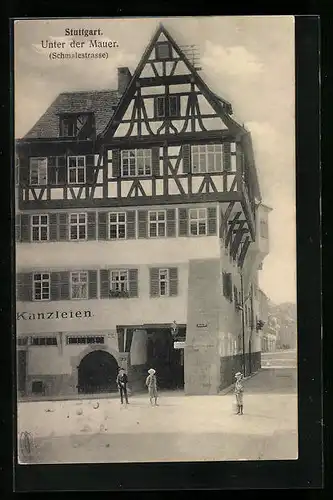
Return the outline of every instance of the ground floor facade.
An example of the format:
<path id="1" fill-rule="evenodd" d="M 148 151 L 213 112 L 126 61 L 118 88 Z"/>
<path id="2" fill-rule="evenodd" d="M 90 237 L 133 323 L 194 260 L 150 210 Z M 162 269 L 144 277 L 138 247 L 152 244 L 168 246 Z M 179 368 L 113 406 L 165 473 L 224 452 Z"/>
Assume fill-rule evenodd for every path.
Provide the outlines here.
<path id="1" fill-rule="evenodd" d="M 158 385 L 161 390 L 183 389 L 186 394 L 216 394 L 234 382 L 234 374 L 241 369 L 247 375 L 260 368 L 260 334 L 255 328 L 254 316 L 255 310 L 250 309 L 250 300 L 247 307 L 239 308 L 240 294 L 239 273 L 227 256 L 223 261 L 219 258 L 192 259 L 186 262 L 173 262 L 163 267 L 158 262 L 152 267 L 145 264 L 137 266 L 133 288 L 137 291 L 129 296 L 120 294 L 100 295 L 92 294 L 85 298 L 72 299 L 68 292 L 65 300 L 60 296 L 51 294 L 50 300 L 22 300 L 17 302 L 17 340 L 18 392 L 22 395 L 61 396 L 77 394 L 116 393 L 116 378 L 118 367 L 124 367 L 128 374 L 130 387 L 133 392 L 145 390 L 144 382 L 149 368 L 157 370 Z M 164 269 L 173 270 L 166 288 L 161 287 L 164 274 L 160 276 L 155 287 L 154 271 Z M 51 293 L 53 275 L 57 273 L 56 288 L 63 291 L 69 283 L 62 278 L 67 273 L 51 270 Z M 26 275 L 21 274 L 21 298 L 29 297 L 29 288 L 31 284 Z M 97 272 L 93 275 L 99 282 L 99 288 L 103 289 L 103 272 Z M 89 280 L 89 291 L 96 289 L 94 280 Z M 40 270 L 37 277 L 44 276 Z M 33 283 L 33 293 L 37 285 Z"/>

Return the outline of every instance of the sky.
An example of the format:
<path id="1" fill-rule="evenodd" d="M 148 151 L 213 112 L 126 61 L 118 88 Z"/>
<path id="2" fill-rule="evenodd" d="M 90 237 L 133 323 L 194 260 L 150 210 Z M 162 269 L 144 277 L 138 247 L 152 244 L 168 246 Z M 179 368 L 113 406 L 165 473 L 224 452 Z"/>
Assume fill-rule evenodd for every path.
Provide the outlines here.
<path id="1" fill-rule="evenodd" d="M 251 131 L 263 202 L 273 209 L 269 214 L 270 252 L 264 261 L 260 277 L 259 285 L 273 302 L 296 302 L 296 222 L 295 185 L 295 143 L 294 18 L 290 16 L 249 16 L 217 17 L 211 16 L 182 18 L 19 20 L 15 22 L 14 39 L 14 64 L 15 134 L 16 138 L 22 137 L 34 124 L 60 92 L 66 91 L 117 88 L 117 66 L 128 66 L 133 72 L 158 25 L 161 21 L 180 46 L 195 45 L 200 56 L 200 75 L 214 92 L 232 104 L 234 113 L 233 117 Z M 109 59 L 98 59 L 52 60 L 48 58 L 49 50 L 41 48 L 41 41 L 67 41 L 73 37 L 65 37 L 65 28 L 74 29 L 100 29 L 103 34 L 95 39 L 117 42 L 116 46 L 107 50 Z M 90 38 L 74 37 L 78 40 L 87 40 Z"/>

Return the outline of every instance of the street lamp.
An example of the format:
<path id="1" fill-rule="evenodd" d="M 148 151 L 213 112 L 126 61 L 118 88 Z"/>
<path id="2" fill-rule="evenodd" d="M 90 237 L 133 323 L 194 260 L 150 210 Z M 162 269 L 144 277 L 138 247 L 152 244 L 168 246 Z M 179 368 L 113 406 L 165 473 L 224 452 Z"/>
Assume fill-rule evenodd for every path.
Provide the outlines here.
<path id="1" fill-rule="evenodd" d="M 172 324 L 171 325 L 171 334 L 173 338 L 177 336 L 178 335 L 178 331 L 179 331 L 178 325 L 175 320 L 174 320 Z"/>

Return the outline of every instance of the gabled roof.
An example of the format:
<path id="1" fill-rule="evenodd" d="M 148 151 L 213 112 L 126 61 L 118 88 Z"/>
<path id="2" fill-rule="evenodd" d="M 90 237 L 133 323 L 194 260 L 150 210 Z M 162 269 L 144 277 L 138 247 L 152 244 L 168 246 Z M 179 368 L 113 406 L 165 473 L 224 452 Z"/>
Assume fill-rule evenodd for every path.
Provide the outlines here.
<path id="1" fill-rule="evenodd" d="M 55 138 L 59 137 L 59 114 L 74 113 L 87 113 L 91 112 L 95 114 L 96 133 L 97 135 L 103 131 L 109 122 L 120 99 L 118 91 L 114 90 L 103 90 L 99 91 L 87 91 L 65 92 L 60 94 L 37 122 L 22 139 Z"/>
<path id="2" fill-rule="evenodd" d="M 153 49 L 161 34 L 163 34 L 166 39 L 176 51 L 191 73 L 195 78 L 195 82 L 217 114 L 222 115 L 224 122 L 230 130 L 239 135 L 245 134 L 246 130 L 239 124 L 231 118 L 232 111 L 232 107 L 230 103 L 213 93 L 198 73 L 194 66 L 183 51 L 161 23 L 157 29 L 150 42 L 147 46 L 141 59 L 124 94 L 123 94 L 118 107 L 112 119 L 105 130 L 100 136 L 103 138 L 108 135 L 108 132 L 113 130 L 114 123 L 118 123 L 124 108 L 123 104 L 128 103 L 130 98 L 136 93 L 136 83 L 144 66 L 148 61 L 149 56 Z"/>

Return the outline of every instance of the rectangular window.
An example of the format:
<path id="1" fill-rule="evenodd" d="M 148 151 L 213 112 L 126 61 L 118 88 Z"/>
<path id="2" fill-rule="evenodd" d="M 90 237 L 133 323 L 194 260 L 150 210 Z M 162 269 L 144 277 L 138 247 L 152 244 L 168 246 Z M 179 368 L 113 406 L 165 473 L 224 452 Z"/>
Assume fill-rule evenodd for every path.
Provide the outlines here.
<path id="1" fill-rule="evenodd" d="M 180 114 L 180 99 L 178 95 L 171 95 L 167 97 L 165 96 L 157 96 L 155 103 L 155 118 L 162 118 L 167 116 L 172 117 L 178 117 Z"/>
<path id="2" fill-rule="evenodd" d="M 69 240 L 86 240 L 87 236 L 87 213 L 75 213 L 69 215 Z"/>
<path id="3" fill-rule="evenodd" d="M 37 301 L 50 300 L 50 273 L 34 273 L 33 276 L 33 300 Z"/>
<path id="4" fill-rule="evenodd" d="M 180 113 L 180 103 L 179 96 L 175 95 L 170 95 L 169 98 L 169 116 L 171 117 L 178 116 Z"/>
<path id="5" fill-rule="evenodd" d="M 60 133 L 61 136 L 66 137 L 76 137 L 77 133 L 77 116 L 67 116 L 69 117 L 65 117 L 61 118 Z"/>
<path id="6" fill-rule="evenodd" d="M 260 236 L 263 238 L 267 239 L 268 237 L 268 226 L 267 221 L 263 220 L 260 220 Z"/>
<path id="7" fill-rule="evenodd" d="M 85 156 L 68 156 L 68 179 L 70 184 L 81 184 L 86 182 L 86 167 Z"/>
<path id="8" fill-rule="evenodd" d="M 31 337 L 30 341 L 30 345 L 41 346 L 47 346 L 51 345 L 52 346 L 57 346 L 57 338 L 55 337 Z"/>
<path id="9" fill-rule="evenodd" d="M 85 272 L 71 272 L 71 298 L 74 299 L 88 299 L 88 272 L 84 271 Z"/>
<path id="10" fill-rule="evenodd" d="M 77 337 L 67 336 L 66 341 L 67 344 L 103 344 L 104 342 L 104 337 L 102 336 L 83 336 Z"/>
<path id="11" fill-rule="evenodd" d="M 213 144 L 209 145 L 195 145 L 191 147 L 191 155 L 192 173 L 221 172 L 223 169 L 223 161 L 222 144 Z"/>
<path id="12" fill-rule="evenodd" d="M 128 270 L 114 270 L 110 271 L 110 288 L 111 294 L 115 293 L 115 294 L 128 292 Z"/>
<path id="13" fill-rule="evenodd" d="M 232 284 L 232 278 L 231 273 L 223 272 L 222 276 L 223 280 L 223 294 L 231 303 L 233 299 L 232 295 L 233 291 Z"/>
<path id="14" fill-rule="evenodd" d="M 47 158 L 30 158 L 30 184 L 33 185 L 46 185 L 47 183 Z"/>
<path id="15" fill-rule="evenodd" d="M 168 296 L 169 294 L 169 269 L 159 269 L 159 295 L 162 296 Z"/>
<path id="16" fill-rule="evenodd" d="M 125 150 L 121 151 L 121 174 L 123 177 L 136 176 L 140 176 L 151 175 L 152 171 L 152 155 L 150 149 L 138 149 L 136 150 Z"/>
<path id="17" fill-rule="evenodd" d="M 156 97 L 156 117 L 165 117 L 166 113 L 165 106 L 165 97 L 163 96 L 160 96 Z"/>
<path id="18" fill-rule="evenodd" d="M 17 345 L 20 346 L 26 346 L 28 343 L 28 337 L 18 337 L 17 340 Z"/>
<path id="19" fill-rule="evenodd" d="M 49 219 L 48 215 L 32 215 L 31 218 L 31 240 L 34 241 L 47 241 L 49 238 Z"/>
<path id="20" fill-rule="evenodd" d="M 58 156 L 56 157 L 48 157 L 48 166 L 49 184 L 54 185 L 60 185 L 66 183 L 66 160 L 65 156 Z"/>
<path id="21" fill-rule="evenodd" d="M 163 209 L 162 211 L 149 211 L 149 237 L 162 237 L 166 236 L 166 213 Z"/>
<path id="22" fill-rule="evenodd" d="M 171 58 L 171 47 L 169 42 L 160 42 L 156 44 L 156 59 L 167 59 Z"/>
<path id="23" fill-rule="evenodd" d="M 109 213 L 109 238 L 112 239 L 125 239 L 126 237 L 126 212 L 120 212 L 118 213 Z"/>
<path id="24" fill-rule="evenodd" d="M 206 207 L 201 209 L 190 209 L 189 212 L 189 231 L 190 235 L 206 235 L 207 233 L 207 211 Z"/>

